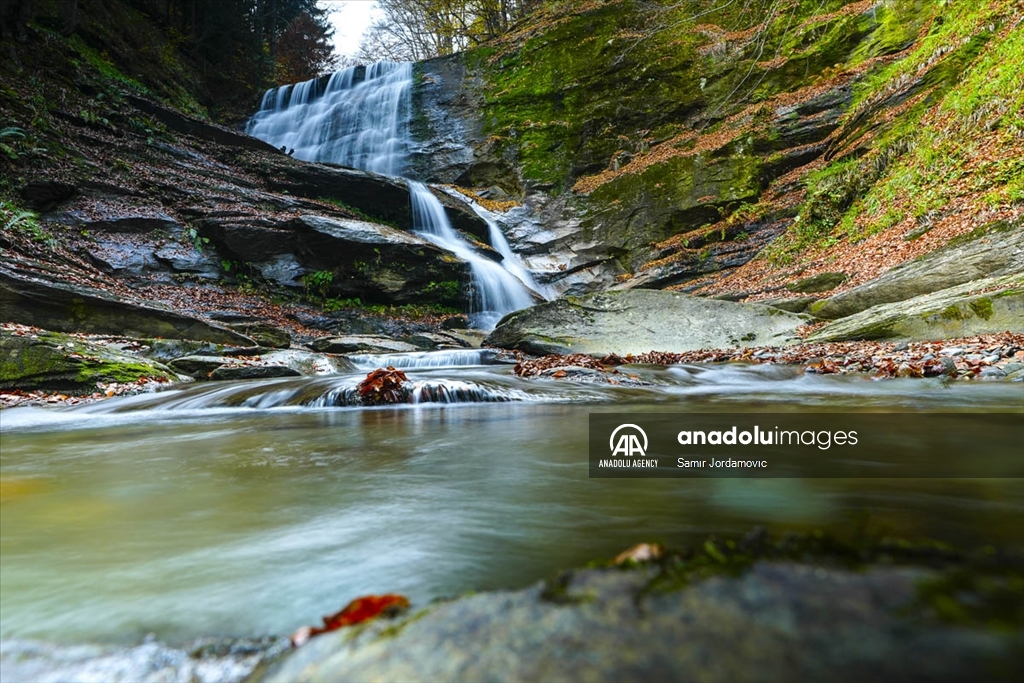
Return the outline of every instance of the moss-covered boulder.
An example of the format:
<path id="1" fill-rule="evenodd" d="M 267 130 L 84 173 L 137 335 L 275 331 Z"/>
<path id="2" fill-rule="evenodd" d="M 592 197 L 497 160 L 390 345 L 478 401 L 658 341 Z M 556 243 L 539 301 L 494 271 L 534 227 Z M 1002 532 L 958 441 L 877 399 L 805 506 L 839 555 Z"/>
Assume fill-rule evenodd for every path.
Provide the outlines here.
<path id="1" fill-rule="evenodd" d="M 671 570 L 651 563 L 627 571 L 619 567 L 570 571 L 522 590 L 485 592 L 411 610 L 396 620 L 381 619 L 316 637 L 255 678 L 263 683 L 363 680 L 386 681 L 631 681 L 778 682 L 804 680 L 858 683 L 865 680 L 954 682 L 977 679 L 1012 681 L 1021 674 L 1021 632 L 948 624 L 929 616 L 918 604 L 922 584 L 937 585 L 944 573 L 921 567 L 875 565 L 861 571 L 793 562 L 759 561 L 737 576 L 724 565 L 687 581 L 670 582 Z M 959 609 L 947 590 L 937 597 Z M 727 559 L 711 544 L 723 564 Z"/>
<path id="2" fill-rule="evenodd" d="M 833 296 L 810 307 L 810 312 L 820 318 L 835 319 L 854 314 L 876 305 L 897 302 L 991 276 L 1024 272 L 1024 218 L 1011 223 L 1002 222 L 989 226 L 922 257 L 905 263 L 864 284 Z"/>
<path id="3" fill-rule="evenodd" d="M 98 383 L 127 383 L 146 378 L 168 381 L 178 378 L 169 368 L 159 363 L 118 352 L 107 346 L 78 338 L 70 335 L 47 331 L 31 332 L 17 332 L 10 330 L 0 330 L 0 390 L 51 390 L 82 394 L 94 393 Z"/>
<path id="4" fill-rule="evenodd" d="M 955 338 L 1008 331 L 1024 333 L 1024 274 L 1014 274 L 979 280 L 898 302 L 878 305 L 828 324 L 807 337 L 807 342 L 818 342 L 860 340 L 925 340 Z"/>

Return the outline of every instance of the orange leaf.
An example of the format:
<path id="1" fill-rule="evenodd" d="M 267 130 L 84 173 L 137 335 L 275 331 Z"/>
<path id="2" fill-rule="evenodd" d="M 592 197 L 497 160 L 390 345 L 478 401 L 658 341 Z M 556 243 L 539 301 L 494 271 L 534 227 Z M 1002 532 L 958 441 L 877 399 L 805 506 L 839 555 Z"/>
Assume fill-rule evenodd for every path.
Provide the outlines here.
<path id="1" fill-rule="evenodd" d="M 386 594 L 384 595 L 370 595 L 355 599 L 338 612 L 329 616 L 323 617 L 324 627 L 315 627 L 305 626 L 296 631 L 291 637 L 293 647 L 299 647 L 314 636 L 344 627 L 361 623 L 383 614 L 391 615 L 408 608 L 410 603 L 406 597 L 396 594 Z"/>

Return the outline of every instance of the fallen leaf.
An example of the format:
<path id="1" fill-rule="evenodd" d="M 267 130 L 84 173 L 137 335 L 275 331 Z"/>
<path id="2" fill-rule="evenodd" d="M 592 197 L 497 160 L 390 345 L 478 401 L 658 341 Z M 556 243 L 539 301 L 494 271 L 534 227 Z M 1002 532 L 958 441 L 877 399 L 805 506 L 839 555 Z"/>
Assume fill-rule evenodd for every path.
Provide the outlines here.
<path id="1" fill-rule="evenodd" d="M 339 629 L 343 627 L 362 623 L 383 614 L 387 616 L 392 616 L 408 608 L 410 603 L 406 597 L 398 594 L 387 594 L 383 595 L 371 595 L 358 598 L 350 602 L 341 611 L 323 618 L 324 627 L 317 627 L 305 626 L 297 630 L 290 638 L 293 647 L 299 647 L 313 637 L 317 635 Z"/>
<path id="2" fill-rule="evenodd" d="M 664 547 L 659 544 L 640 543 L 620 553 L 614 560 L 614 564 L 619 565 L 634 563 L 650 562 L 661 558 L 664 554 Z"/>

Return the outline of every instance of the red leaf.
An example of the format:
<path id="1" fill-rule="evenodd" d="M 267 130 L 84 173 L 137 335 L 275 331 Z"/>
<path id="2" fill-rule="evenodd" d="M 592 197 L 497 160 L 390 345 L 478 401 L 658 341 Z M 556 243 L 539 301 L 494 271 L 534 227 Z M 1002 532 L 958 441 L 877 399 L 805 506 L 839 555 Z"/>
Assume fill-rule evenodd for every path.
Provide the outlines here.
<path id="1" fill-rule="evenodd" d="M 409 607 L 409 602 L 406 597 L 396 594 L 386 594 L 384 595 L 371 595 L 358 598 L 352 601 L 337 613 L 323 617 L 324 627 L 315 627 L 305 626 L 296 631 L 291 637 L 293 647 L 299 647 L 312 637 L 348 626 L 365 622 L 382 614 L 393 615 Z"/>

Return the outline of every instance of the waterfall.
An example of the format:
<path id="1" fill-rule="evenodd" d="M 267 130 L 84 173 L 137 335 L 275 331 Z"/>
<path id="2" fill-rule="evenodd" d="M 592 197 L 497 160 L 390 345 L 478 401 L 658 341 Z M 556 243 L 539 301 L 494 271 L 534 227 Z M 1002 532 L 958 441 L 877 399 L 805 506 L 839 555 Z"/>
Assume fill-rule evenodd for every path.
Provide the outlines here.
<path id="1" fill-rule="evenodd" d="M 328 162 L 383 174 L 396 176 L 403 174 L 409 139 L 408 126 L 411 114 L 412 66 L 408 63 L 381 62 L 367 67 L 351 67 L 332 74 L 322 92 L 318 92 L 321 78 L 266 91 L 259 110 L 248 122 L 246 132 L 279 148 L 294 149 L 293 156 L 307 161 Z"/>
<path id="2" fill-rule="evenodd" d="M 266 91 L 260 107 L 247 124 L 248 133 L 277 147 L 292 150 L 295 157 L 309 161 L 328 162 L 393 176 L 403 176 L 411 138 L 409 122 L 411 118 L 412 64 L 382 62 L 366 67 L 351 67 L 333 74 L 322 87 L 323 78 Z M 412 204 L 413 232 L 447 250 L 470 265 L 472 280 L 470 299 L 471 320 L 475 327 L 490 329 L 506 313 L 530 306 L 533 302 L 532 290 L 545 295 L 510 248 L 494 221 L 477 206 L 470 204 L 490 227 L 490 243 L 504 259 L 501 265 L 481 255 L 454 230 L 440 201 L 424 184 L 410 179 L 408 183 Z"/>
<path id="3" fill-rule="evenodd" d="M 470 265 L 473 283 L 470 306 L 474 326 L 483 329 L 492 329 L 506 313 L 528 307 L 533 303 L 532 297 L 519 279 L 500 264 L 479 254 L 457 234 L 451 225 L 440 202 L 426 186 L 416 181 L 409 180 L 414 220 L 414 231 L 420 236 L 451 252 Z"/>

